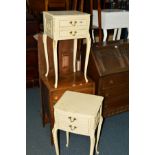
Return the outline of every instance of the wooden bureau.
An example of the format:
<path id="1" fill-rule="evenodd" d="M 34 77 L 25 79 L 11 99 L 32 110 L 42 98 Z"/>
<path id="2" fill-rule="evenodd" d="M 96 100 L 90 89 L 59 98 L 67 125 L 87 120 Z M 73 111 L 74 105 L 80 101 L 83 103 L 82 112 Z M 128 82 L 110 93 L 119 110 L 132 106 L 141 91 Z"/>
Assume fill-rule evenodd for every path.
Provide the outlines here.
<path id="1" fill-rule="evenodd" d="M 103 116 L 105 117 L 113 115 L 121 112 L 128 111 L 129 107 L 129 45 L 128 41 L 124 41 L 123 40 L 119 41 L 111 42 L 105 44 L 103 43 L 99 44 L 99 43 L 92 45 L 89 61 L 88 68 L 88 74 L 95 82 L 95 88 L 96 86 L 95 92 L 96 94 L 101 95 L 105 97 L 104 101 L 103 110 Z M 84 59 L 84 54 L 83 57 Z"/>

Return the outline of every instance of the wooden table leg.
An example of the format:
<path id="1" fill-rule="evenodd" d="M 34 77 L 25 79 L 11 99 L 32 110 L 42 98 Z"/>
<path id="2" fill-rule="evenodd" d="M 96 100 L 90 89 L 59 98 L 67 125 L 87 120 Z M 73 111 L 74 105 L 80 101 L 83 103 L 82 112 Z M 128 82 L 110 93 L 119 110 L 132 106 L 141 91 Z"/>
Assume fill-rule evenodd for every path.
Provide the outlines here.
<path id="1" fill-rule="evenodd" d="M 87 75 L 87 69 L 89 57 L 90 51 L 91 41 L 90 34 L 86 39 L 86 45 L 87 43 L 86 52 L 85 62 L 84 71 L 84 75 L 86 82 L 88 82 Z"/>
<path id="2" fill-rule="evenodd" d="M 76 61 L 77 47 L 77 39 L 74 39 L 73 53 L 73 72 L 76 72 Z"/>
<path id="3" fill-rule="evenodd" d="M 107 30 L 105 29 L 103 29 L 103 33 L 104 37 L 103 38 L 103 42 L 105 42 L 107 38 Z"/>
<path id="4" fill-rule="evenodd" d="M 90 136 L 90 155 L 93 155 L 95 143 L 95 136 L 93 135 L 94 136 Z"/>
<path id="5" fill-rule="evenodd" d="M 117 36 L 117 40 L 120 40 L 121 32 L 122 29 L 120 27 L 118 30 Z"/>
<path id="6" fill-rule="evenodd" d="M 57 53 L 57 43 L 58 41 L 57 40 L 53 40 L 53 58 L 54 64 L 55 78 L 55 82 L 54 87 L 57 88 L 58 82 L 58 66 Z"/>
<path id="7" fill-rule="evenodd" d="M 117 29 L 114 29 L 113 40 L 113 41 L 116 40 Z"/>
<path id="8" fill-rule="evenodd" d="M 45 75 L 47 77 L 49 70 L 49 64 L 48 57 L 47 44 L 47 35 L 45 34 L 43 34 L 43 38 L 44 50 L 45 54 L 46 66 L 46 70 L 47 68 Z"/>
<path id="9" fill-rule="evenodd" d="M 96 154 L 99 154 L 98 148 L 98 144 L 100 136 L 101 128 L 103 120 L 103 117 L 101 115 L 100 120 L 97 131 L 97 135 L 96 148 Z"/>
<path id="10" fill-rule="evenodd" d="M 69 132 L 66 131 L 66 147 L 70 146 L 69 145 Z"/>
<path id="11" fill-rule="evenodd" d="M 59 155 L 59 149 L 58 145 L 57 132 L 57 128 L 54 127 L 52 131 L 53 133 L 54 144 L 55 146 L 56 155 Z"/>

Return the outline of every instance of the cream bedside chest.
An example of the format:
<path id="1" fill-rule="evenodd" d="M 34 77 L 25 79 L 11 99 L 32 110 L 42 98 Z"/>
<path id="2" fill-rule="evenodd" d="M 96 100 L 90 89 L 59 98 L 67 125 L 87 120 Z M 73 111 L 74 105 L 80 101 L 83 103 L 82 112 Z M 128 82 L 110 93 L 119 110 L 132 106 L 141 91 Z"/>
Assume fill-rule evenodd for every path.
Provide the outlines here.
<path id="1" fill-rule="evenodd" d="M 87 75 L 86 76 L 89 56 L 90 50 L 91 41 L 89 32 L 90 20 L 90 16 L 89 14 L 77 11 L 44 11 L 43 14 L 44 30 L 43 39 L 45 55 L 47 70 L 45 76 L 47 76 L 49 71 L 49 67 L 47 47 L 47 36 L 53 39 L 53 54 L 54 62 L 55 78 L 55 82 L 54 87 L 57 88 L 58 82 L 58 71 L 57 52 L 57 46 L 58 40 L 63 40 L 74 39 L 73 61 L 73 72 L 76 72 L 76 67 L 75 69 L 77 46 L 77 39 L 86 38 L 87 49 L 86 50 L 86 57 L 85 62 L 84 75 L 86 82 L 88 82 Z"/>
<path id="2" fill-rule="evenodd" d="M 93 155 L 95 143 L 95 131 L 98 126 L 96 145 L 96 151 L 97 155 L 99 153 L 97 149 L 98 147 L 98 143 L 100 135 L 101 127 L 103 120 L 101 112 L 102 112 L 102 102 L 104 98 L 100 96 L 93 95 L 81 93 L 70 91 L 66 91 L 63 95 L 54 106 L 54 112 L 55 122 L 53 130 L 52 129 L 56 153 L 56 155 L 59 155 L 59 150 L 57 136 L 57 130 L 59 129 L 65 131 L 66 131 L 67 142 L 66 146 L 68 147 L 69 141 L 69 132 L 83 135 L 90 136 L 90 155 Z"/>

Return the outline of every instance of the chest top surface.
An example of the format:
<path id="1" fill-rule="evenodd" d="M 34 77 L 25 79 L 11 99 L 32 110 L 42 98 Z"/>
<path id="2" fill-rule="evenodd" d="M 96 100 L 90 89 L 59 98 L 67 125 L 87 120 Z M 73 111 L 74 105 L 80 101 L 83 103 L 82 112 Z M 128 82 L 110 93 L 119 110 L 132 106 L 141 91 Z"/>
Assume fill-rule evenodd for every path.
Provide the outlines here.
<path id="1" fill-rule="evenodd" d="M 61 16 L 74 16 L 77 15 L 75 16 L 80 15 L 90 15 L 87 13 L 82 12 L 78 11 L 74 11 L 73 10 L 69 11 L 45 11 L 44 13 L 48 14 L 49 15 L 58 17 Z"/>
<path id="2" fill-rule="evenodd" d="M 81 93 L 70 91 L 66 91 L 56 104 L 55 103 L 54 109 L 57 110 L 65 112 L 80 114 L 90 116 L 96 116 L 96 115 L 100 108 L 102 104 L 102 102 L 104 98 L 101 96 L 92 95 L 88 94 Z"/>

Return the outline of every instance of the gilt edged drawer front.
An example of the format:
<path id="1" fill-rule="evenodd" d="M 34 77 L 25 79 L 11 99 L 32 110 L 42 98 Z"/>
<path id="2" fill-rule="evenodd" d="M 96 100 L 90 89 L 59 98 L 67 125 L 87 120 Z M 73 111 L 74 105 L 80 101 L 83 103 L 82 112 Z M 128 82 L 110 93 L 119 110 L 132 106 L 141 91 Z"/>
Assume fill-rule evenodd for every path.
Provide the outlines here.
<path id="1" fill-rule="evenodd" d="M 88 135 L 89 133 L 89 119 L 86 117 L 79 116 L 75 116 L 75 114 L 61 114 L 60 112 L 56 112 L 55 110 L 55 120 L 57 125 L 59 129 L 70 132 L 84 135 Z"/>

